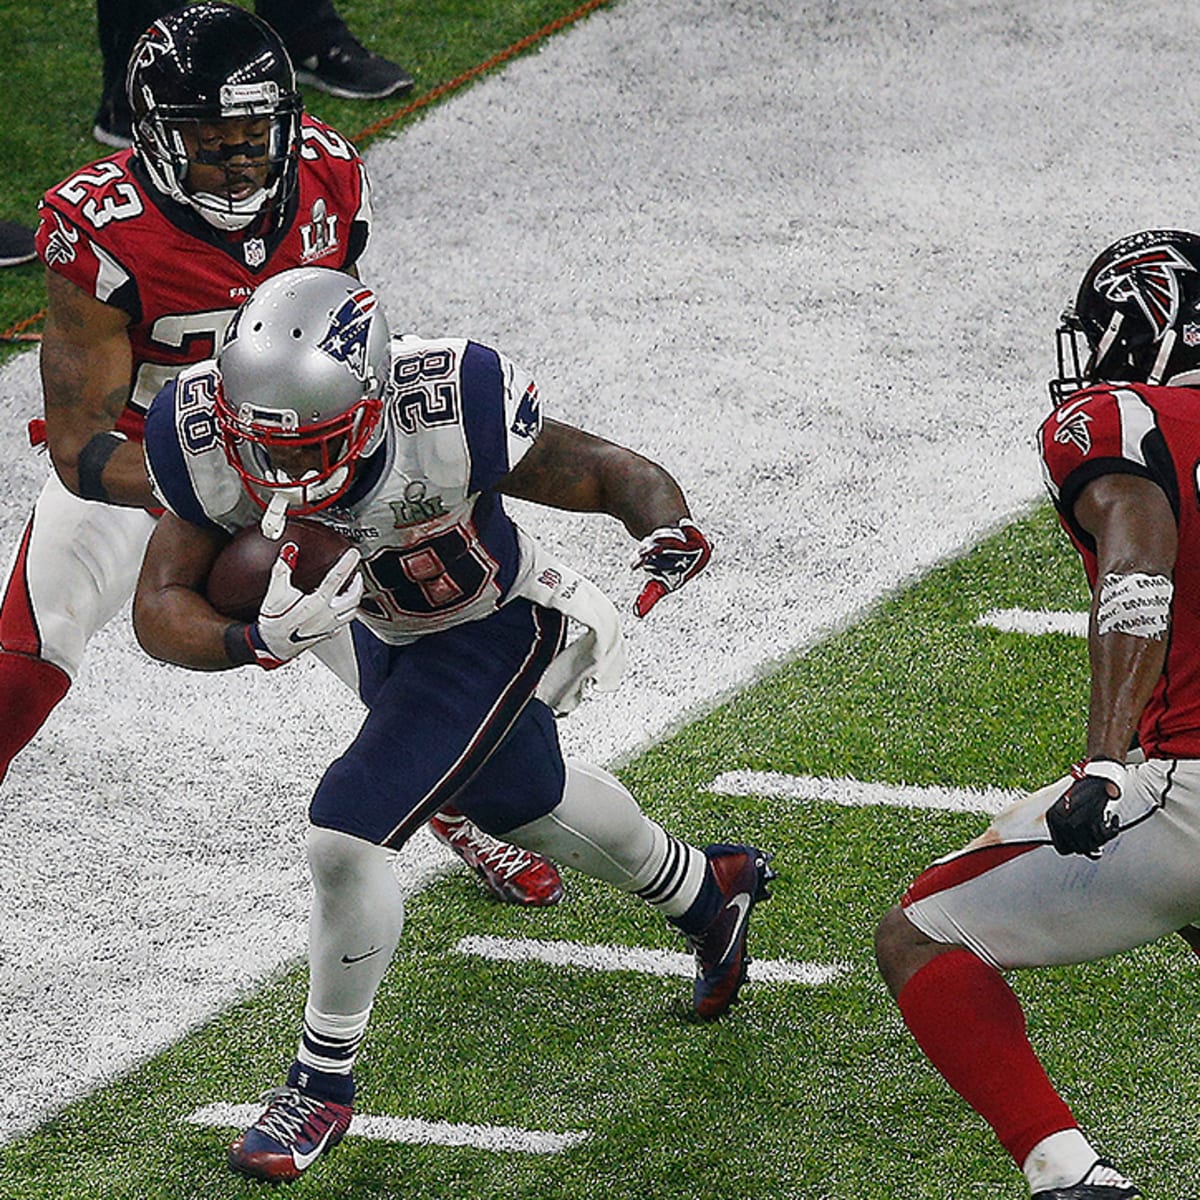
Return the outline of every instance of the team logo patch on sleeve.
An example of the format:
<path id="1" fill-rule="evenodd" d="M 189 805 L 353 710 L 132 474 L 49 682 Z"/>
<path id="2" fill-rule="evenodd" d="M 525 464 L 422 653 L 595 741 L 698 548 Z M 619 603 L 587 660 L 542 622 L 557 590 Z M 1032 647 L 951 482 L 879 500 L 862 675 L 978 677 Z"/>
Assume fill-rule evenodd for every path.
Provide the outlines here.
<path id="1" fill-rule="evenodd" d="M 1084 410 L 1083 403 L 1064 406 L 1057 412 L 1058 426 L 1053 436 L 1056 443 L 1075 445 L 1085 457 L 1093 447 L 1089 426 L 1093 418 Z"/>
<path id="2" fill-rule="evenodd" d="M 511 432 L 516 436 L 531 439 L 535 438 L 541 427 L 540 402 L 536 385 L 531 383 L 521 399 L 511 427 Z"/>

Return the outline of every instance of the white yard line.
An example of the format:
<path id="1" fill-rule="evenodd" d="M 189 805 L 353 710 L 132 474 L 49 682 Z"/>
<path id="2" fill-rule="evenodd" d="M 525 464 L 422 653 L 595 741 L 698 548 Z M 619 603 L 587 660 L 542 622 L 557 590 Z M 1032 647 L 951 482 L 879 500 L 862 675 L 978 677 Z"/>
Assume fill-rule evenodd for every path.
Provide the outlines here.
<path id="1" fill-rule="evenodd" d="M 1015 632 L 1032 635 L 1058 634 L 1076 637 L 1087 637 L 1089 614 L 1085 612 L 1033 610 L 1012 608 L 990 610 L 977 618 L 976 625 L 994 628 L 1003 632 Z"/>
<path id="2" fill-rule="evenodd" d="M 788 775 L 782 773 L 741 770 L 722 773 L 713 780 L 708 790 L 722 795 L 759 795 L 825 802 L 854 807 L 873 805 L 995 814 L 1027 794 L 1021 791 L 1004 789 L 972 789 L 863 782 L 855 779 Z"/>
<path id="3" fill-rule="evenodd" d="M 352 1119 L 349 1135 L 369 1140 L 408 1144 L 472 1148 L 501 1153 L 559 1154 L 586 1141 L 592 1136 L 589 1131 L 552 1132 L 505 1126 L 462 1124 L 359 1114 Z M 215 1103 L 195 1110 L 184 1119 L 189 1123 L 209 1127 L 240 1129 L 249 1127 L 263 1112 L 263 1104 L 241 1104 Z"/>
<path id="4" fill-rule="evenodd" d="M 691 978 L 695 973 L 694 957 L 686 953 L 633 948 L 609 945 L 476 935 L 462 938 L 455 947 L 458 952 L 506 962 L 538 962 L 557 967 L 571 967 L 602 971 L 630 971 L 659 976 Z M 823 964 L 785 960 L 754 960 L 749 965 L 749 980 L 758 983 L 821 985 L 827 984 L 850 971 L 845 964 Z"/>

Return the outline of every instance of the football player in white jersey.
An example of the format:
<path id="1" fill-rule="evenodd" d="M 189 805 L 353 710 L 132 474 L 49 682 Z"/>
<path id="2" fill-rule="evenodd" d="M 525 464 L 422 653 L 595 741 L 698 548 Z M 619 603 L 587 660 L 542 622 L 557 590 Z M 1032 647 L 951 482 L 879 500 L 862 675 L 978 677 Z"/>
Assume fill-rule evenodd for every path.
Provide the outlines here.
<path id="1" fill-rule="evenodd" d="M 338 132 L 304 114 L 291 60 L 277 33 L 259 17 L 237 6 L 205 0 L 161 17 L 147 30 L 131 55 L 127 83 L 135 119 L 132 149 L 89 164 L 46 192 L 36 242 L 47 267 L 48 313 L 41 362 L 46 413 L 30 432 L 47 446 L 54 466 L 14 555 L 0 610 L 0 778 L 68 691 L 92 636 L 128 602 L 154 518 L 140 443 L 145 409 L 165 379 L 213 352 L 235 308 L 262 280 L 286 269 L 317 264 L 355 273 L 370 230 L 370 208 L 364 164 Z M 452 810 L 432 818 L 429 827 L 475 869 L 494 896 L 509 902 L 549 905 L 563 894 L 554 864 L 490 838 Z"/>
<path id="2" fill-rule="evenodd" d="M 697 958 L 692 1010 L 699 1020 L 724 1014 L 745 980 L 747 919 L 771 876 L 765 853 L 743 844 L 691 847 L 646 817 L 618 779 L 596 767 L 562 758 L 553 718 L 576 705 L 588 680 L 602 690 L 616 686 L 624 660 L 620 624 L 611 602 L 590 582 L 547 554 L 507 516 L 502 496 L 615 516 L 639 542 L 640 614 L 702 570 L 711 553 L 676 482 L 663 468 L 633 452 L 543 416 L 535 382 L 503 354 L 467 339 L 390 338 L 376 296 L 352 277 L 324 269 L 299 269 L 268 280 L 238 312 L 215 359 L 191 367 L 157 397 L 146 420 L 146 454 L 156 493 L 168 510 L 151 539 L 135 600 L 136 634 L 152 655 L 193 669 L 274 668 L 312 647 L 355 688 L 369 709 L 361 731 L 323 776 L 311 803 L 308 853 L 316 890 L 310 936 L 310 986 L 296 1062 L 258 1121 L 229 1147 L 234 1170 L 271 1181 L 294 1179 L 349 1127 L 354 1096 L 352 1068 L 378 986 L 402 930 L 402 901 L 389 859 L 406 838 L 448 801 L 489 833 L 547 855 L 645 899 L 687 937 Z M 220 615 L 204 596 L 209 569 L 234 531 L 257 522 L 269 536 L 281 533 L 286 515 L 308 515 L 334 527 L 354 543 L 311 595 L 293 588 L 286 537 L 257 620 L 245 625 Z M 563 648 L 568 616 L 589 631 Z"/>

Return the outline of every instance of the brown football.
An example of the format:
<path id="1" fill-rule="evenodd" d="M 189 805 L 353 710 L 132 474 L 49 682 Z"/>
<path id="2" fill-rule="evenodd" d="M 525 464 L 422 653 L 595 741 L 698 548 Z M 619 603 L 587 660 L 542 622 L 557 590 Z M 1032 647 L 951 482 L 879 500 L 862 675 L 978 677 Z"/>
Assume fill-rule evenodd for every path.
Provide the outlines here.
<path id="1" fill-rule="evenodd" d="M 295 542 L 298 552 L 292 578 L 296 587 L 305 592 L 314 591 L 329 570 L 352 544 L 346 537 L 322 523 L 302 518 L 289 518 L 281 539 L 274 541 L 266 538 L 255 524 L 242 528 L 219 554 L 214 562 L 206 583 L 206 595 L 209 603 L 219 612 L 238 621 L 251 622 L 256 619 L 267 588 L 271 569 L 282 546 L 287 542 Z"/>

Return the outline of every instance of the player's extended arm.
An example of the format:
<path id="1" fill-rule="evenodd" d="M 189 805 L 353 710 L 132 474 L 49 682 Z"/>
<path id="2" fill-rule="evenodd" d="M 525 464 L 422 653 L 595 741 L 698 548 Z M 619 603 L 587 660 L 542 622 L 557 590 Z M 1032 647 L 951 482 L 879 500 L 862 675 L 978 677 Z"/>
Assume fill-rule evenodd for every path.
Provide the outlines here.
<path id="1" fill-rule="evenodd" d="M 1095 539 L 1098 569 L 1093 595 L 1089 633 L 1091 677 L 1086 759 L 1072 767 L 1064 792 L 1047 811 L 1046 820 L 1054 847 L 1062 854 L 1095 854 L 1120 831 L 1115 807 L 1125 782 L 1124 762 L 1139 719 L 1161 675 L 1165 659 L 1173 592 L 1172 575 L 1178 550 L 1175 516 L 1163 491 L 1148 479 L 1125 474 L 1100 476 L 1087 485 L 1073 508 L 1077 522 Z"/>
<path id="2" fill-rule="evenodd" d="M 132 353 L 127 332 L 128 314 L 97 300 L 53 270 L 46 271 L 48 305 L 40 358 L 45 410 L 47 444 L 56 470 L 67 489 L 85 498 L 126 506 L 150 507 L 156 504 L 149 485 L 140 443 L 127 441 L 113 431 L 130 393 L 132 378 Z"/>
<path id="3" fill-rule="evenodd" d="M 573 511 L 606 513 L 621 520 L 630 534 L 641 540 L 633 566 L 649 576 L 633 606 L 637 616 L 644 617 L 661 598 L 695 576 L 710 561 L 711 545 L 692 520 L 680 486 L 662 466 L 630 450 L 570 426 L 547 419 L 533 447 L 497 487 L 502 493 L 549 506 Z"/>
<path id="4" fill-rule="evenodd" d="M 231 621 L 213 609 L 202 592 L 215 557 L 230 539 L 225 533 L 209 532 L 168 512 L 159 520 L 146 550 L 134 598 L 133 617 L 135 636 L 150 656 L 197 670 L 224 670 L 233 666 L 225 649 L 225 632 Z"/>
<path id="5" fill-rule="evenodd" d="M 560 422 L 546 420 L 534 445 L 498 486 L 499 492 L 543 505 L 573 511 L 606 513 L 620 520 L 633 537 L 640 539 L 659 527 L 674 524 L 689 514 L 687 503 L 677 483 L 663 467 L 619 445 Z"/>

